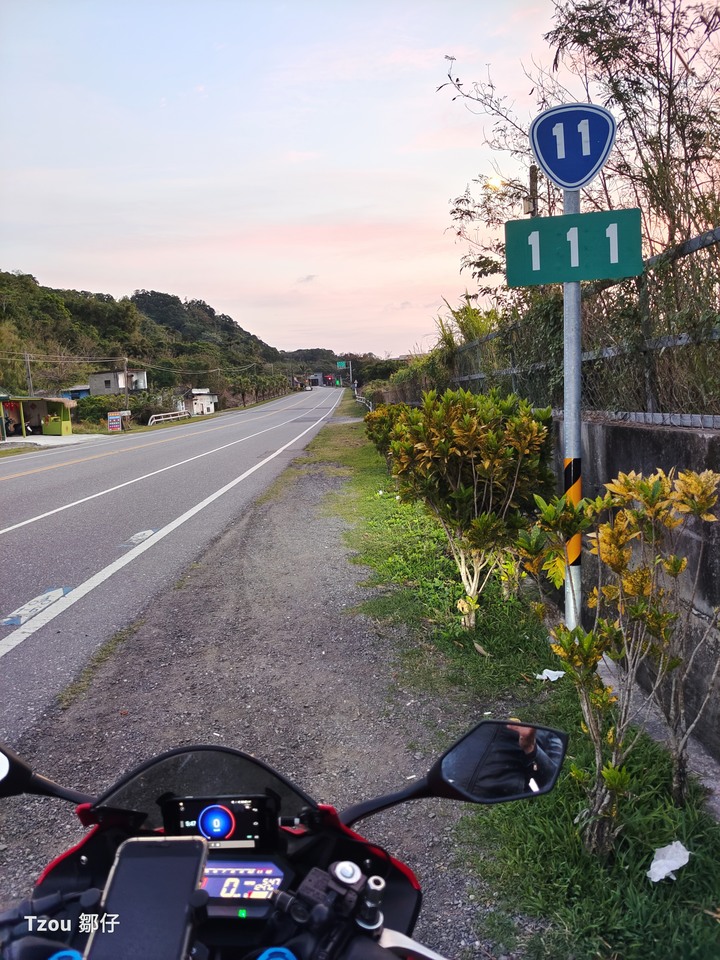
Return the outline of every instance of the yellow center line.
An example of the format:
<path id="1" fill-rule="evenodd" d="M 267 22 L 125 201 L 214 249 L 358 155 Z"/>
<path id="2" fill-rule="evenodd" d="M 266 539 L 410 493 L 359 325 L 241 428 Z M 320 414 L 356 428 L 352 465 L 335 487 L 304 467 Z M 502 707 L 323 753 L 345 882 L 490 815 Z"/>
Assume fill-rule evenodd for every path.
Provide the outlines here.
<path id="1" fill-rule="evenodd" d="M 177 436 L 177 435 L 143 443 L 139 443 L 133 446 L 105 452 L 55 464 L 48 465 L 1 477 L 0 482 L 32 475 L 64 467 L 116 455 L 151 446 L 178 440 L 186 440 L 189 435 Z M 225 424 L 214 427 L 209 427 L 206 432 L 213 432 L 230 428 L 237 424 Z M 252 419 L 261 419 L 269 417 L 271 412 Z"/>

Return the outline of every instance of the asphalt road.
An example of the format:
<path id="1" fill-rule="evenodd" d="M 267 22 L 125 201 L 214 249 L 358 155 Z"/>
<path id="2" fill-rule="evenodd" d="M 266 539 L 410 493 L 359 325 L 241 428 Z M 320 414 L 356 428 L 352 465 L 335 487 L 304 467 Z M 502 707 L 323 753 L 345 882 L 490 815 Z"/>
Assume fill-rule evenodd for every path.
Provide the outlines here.
<path id="1" fill-rule="evenodd" d="M 131 433 L 0 460 L 0 740 L 15 746 L 23 732 L 79 673 L 97 648 L 140 616 L 161 592 L 177 582 L 203 552 L 274 480 L 317 432 L 341 398 L 341 390 L 320 389 L 291 395 L 262 406 L 152 433 Z"/>

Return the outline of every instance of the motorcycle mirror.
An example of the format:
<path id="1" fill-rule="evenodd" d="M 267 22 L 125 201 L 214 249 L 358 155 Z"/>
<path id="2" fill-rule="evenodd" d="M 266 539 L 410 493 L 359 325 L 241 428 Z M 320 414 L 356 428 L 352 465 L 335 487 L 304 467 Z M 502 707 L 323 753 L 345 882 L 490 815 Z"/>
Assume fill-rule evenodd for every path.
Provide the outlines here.
<path id="1" fill-rule="evenodd" d="M 0 743 L 0 796 L 4 797 L 22 794 L 28 792 L 31 784 L 33 772 L 29 765 L 5 745 Z"/>
<path id="2" fill-rule="evenodd" d="M 4 744 L 0 744 L 0 798 L 26 794 L 45 796 L 52 796 L 78 803 L 93 801 L 92 797 L 64 787 L 34 772 L 27 762 L 20 757 Z"/>
<path id="3" fill-rule="evenodd" d="M 484 720 L 451 747 L 433 766 L 426 777 L 432 794 L 475 803 L 494 803 L 529 798 L 547 793 L 554 787 L 567 749 L 568 737 L 563 732 L 514 720 L 504 721 Z"/>
<path id="4" fill-rule="evenodd" d="M 563 732 L 514 720 L 503 721 L 485 720 L 472 729 L 442 755 L 426 775 L 401 791 L 357 804 L 342 811 L 339 816 L 342 823 L 349 826 L 363 818 L 410 800 L 432 797 L 441 797 L 475 803 L 495 803 L 529 798 L 547 793 L 554 787 L 567 749 L 568 737 Z"/>

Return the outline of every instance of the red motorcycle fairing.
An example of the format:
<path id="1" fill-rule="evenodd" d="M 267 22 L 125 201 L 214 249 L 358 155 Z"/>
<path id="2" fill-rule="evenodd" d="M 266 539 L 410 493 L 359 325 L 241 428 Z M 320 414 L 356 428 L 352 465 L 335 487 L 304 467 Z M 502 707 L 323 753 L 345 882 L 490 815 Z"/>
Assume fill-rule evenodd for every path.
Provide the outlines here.
<path id="1" fill-rule="evenodd" d="M 131 831 L 134 824 L 136 815 L 122 811 L 103 811 L 95 810 L 92 802 L 86 802 L 76 806 L 75 813 L 83 826 L 93 828 L 74 845 L 54 858 L 43 870 L 36 881 L 35 888 L 40 888 L 55 871 L 62 871 L 63 866 L 70 867 L 75 875 L 86 845 L 92 847 L 98 833 L 111 828 L 119 828 L 123 840 L 132 835 Z"/>
<path id="2" fill-rule="evenodd" d="M 369 851 L 376 855 L 387 856 L 394 867 L 406 877 L 415 890 L 421 891 L 420 884 L 412 870 L 403 862 L 388 854 L 385 850 L 374 845 L 352 829 L 341 822 L 337 810 L 331 805 L 321 803 L 317 805 L 325 815 L 324 824 L 343 832 L 348 836 L 365 844 Z"/>
<path id="3" fill-rule="evenodd" d="M 416 924 L 422 904 L 422 891 L 417 878 L 408 865 L 392 856 L 384 849 L 372 843 L 349 827 L 342 823 L 335 808 L 330 805 L 318 804 L 323 820 L 323 826 L 335 833 L 345 837 L 349 846 L 343 850 L 343 858 L 351 859 L 363 868 L 363 857 L 384 865 L 386 886 L 383 898 L 382 909 L 386 926 L 410 936 Z M 338 849 L 343 849 L 343 844 L 338 842 Z"/>
<path id="4" fill-rule="evenodd" d="M 56 868 L 60 868 L 63 863 L 66 859 L 71 858 L 81 850 L 91 837 L 100 827 L 96 826 L 72 847 L 60 854 L 47 864 L 37 879 L 35 885 L 36 888 L 43 884 L 48 877 Z"/>

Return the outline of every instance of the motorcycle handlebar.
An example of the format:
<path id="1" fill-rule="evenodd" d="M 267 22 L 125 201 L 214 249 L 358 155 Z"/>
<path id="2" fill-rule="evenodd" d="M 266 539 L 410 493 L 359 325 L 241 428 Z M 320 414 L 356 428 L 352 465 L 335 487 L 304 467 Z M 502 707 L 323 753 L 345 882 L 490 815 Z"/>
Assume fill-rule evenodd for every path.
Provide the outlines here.
<path id="1" fill-rule="evenodd" d="M 342 960 L 390 960 L 390 956 L 389 951 L 382 947 L 377 941 L 365 936 L 356 936 L 351 941 L 343 955 Z"/>
<path id="2" fill-rule="evenodd" d="M 351 941 L 343 955 L 342 960 L 387 960 L 391 957 L 398 956 L 412 960 L 446 960 L 442 956 L 400 932 L 385 928 L 382 933 L 379 941 L 363 936 L 357 936 Z"/>

